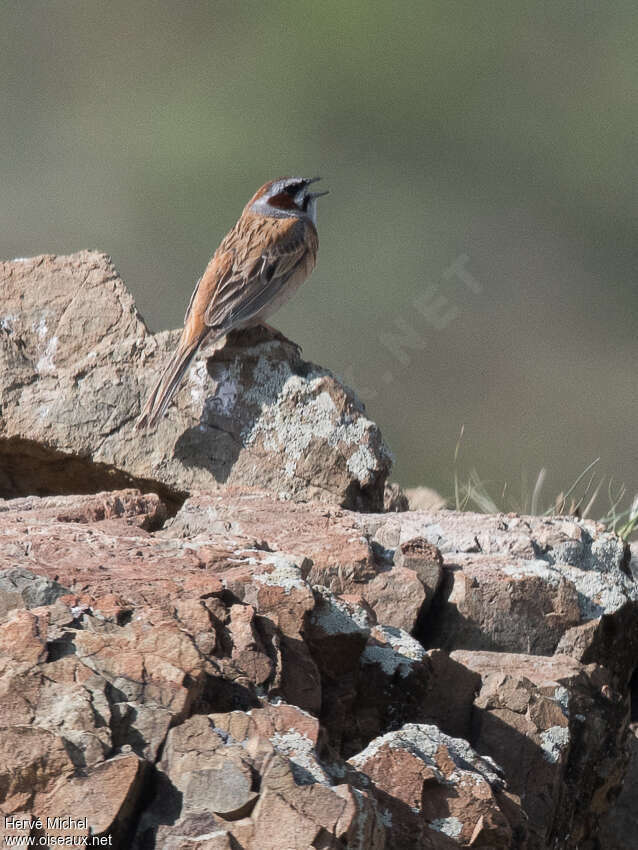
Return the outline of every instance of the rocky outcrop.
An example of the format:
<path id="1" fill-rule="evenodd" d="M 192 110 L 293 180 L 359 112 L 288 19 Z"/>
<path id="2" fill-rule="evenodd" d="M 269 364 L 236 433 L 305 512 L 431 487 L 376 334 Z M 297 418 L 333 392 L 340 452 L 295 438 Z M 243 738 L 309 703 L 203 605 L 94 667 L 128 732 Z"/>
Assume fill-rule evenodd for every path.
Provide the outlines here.
<path id="1" fill-rule="evenodd" d="M 68 257 L 44 256 L 0 264 L 0 494 L 7 497 L 35 494 L 92 492 L 130 485 L 156 490 L 175 502 L 185 492 L 229 484 L 264 487 L 291 497 L 312 499 L 364 510 L 383 510 L 384 484 L 392 461 L 377 427 L 367 418 L 358 399 L 329 372 L 303 360 L 295 344 L 260 327 L 229 336 L 224 347 L 207 358 L 204 353 L 197 360 L 168 415 L 153 433 L 135 433 L 132 427 L 147 394 L 176 343 L 178 331 L 150 334 L 107 255 L 82 251 Z"/>
<path id="2" fill-rule="evenodd" d="M 547 657 L 463 650 L 452 653 L 452 659 L 481 674 L 482 684 L 474 705 L 472 728 L 468 739 L 478 751 L 491 757 L 510 779 L 507 787 L 523 801 L 533 839 L 532 847 L 561 847 L 567 835 L 572 846 L 581 847 L 599 831 L 598 825 L 624 776 L 627 733 L 627 699 L 610 688 L 608 672 L 599 665 L 582 665 L 570 657 L 559 654 Z"/>
<path id="3" fill-rule="evenodd" d="M 428 617 L 417 634 L 425 645 L 447 650 L 466 649 L 542 655 L 567 654 L 586 664 L 592 662 L 604 665 L 621 691 L 626 689 L 638 655 L 638 631 L 635 626 L 638 613 L 638 587 L 629 567 L 629 549 L 624 542 L 595 522 L 565 517 L 550 518 L 476 514 L 442 511 L 360 516 L 359 524 L 374 550 L 381 553 L 387 563 L 393 563 L 405 543 L 419 536 L 439 549 L 443 557 L 443 573 L 435 617 Z"/>
<path id="4" fill-rule="evenodd" d="M 638 641 L 638 566 L 623 542 L 592 521 L 447 512 L 431 493 L 408 493 L 386 482 L 390 454 L 353 394 L 327 372 L 302 360 L 294 344 L 261 327 L 229 338 L 221 349 L 199 359 L 166 419 L 152 434 L 136 434 L 131 426 L 175 339 L 175 333 L 150 335 L 106 256 L 84 253 L 65 258 L 45 257 L 3 264 L 0 277 L 0 506 L 0 800 L 2 837 L 83 843 L 93 836 L 124 850 L 320 850 L 507 850 L 629 850 L 633 845 L 638 750 L 635 743 Z"/>
<path id="5" fill-rule="evenodd" d="M 624 545 L 594 524 L 577 521 L 412 512 L 374 515 L 274 498 L 261 490 L 230 490 L 192 495 L 172 519 L 159 496 L 130 489 L 86 496 L 30 497 L 0 502 L 0 802 L 12 834 L 104 835 L 120 848 L 308 848 L 399 850 L 406 848 L 594 848 L 626 771 L 629 694 L 627 664 L 635 634 L 626 631 L 623 659 L 607 656 L 615 645 L 608 634 L 634 616 L 638 594 L 626 572 Z M 514 653 L 546 618 L 551 636 Z M 421 587 L 408 618 L 400 586 Z M 49 817 L 87 818 L 78 824 L 37 827 Z M 579 607 L 564 609 L 574 586 Z M 480 589 L 484 581 L 494 596 L 490 607 Z M 589 641 L 567 641 L 574 628 Z"/>

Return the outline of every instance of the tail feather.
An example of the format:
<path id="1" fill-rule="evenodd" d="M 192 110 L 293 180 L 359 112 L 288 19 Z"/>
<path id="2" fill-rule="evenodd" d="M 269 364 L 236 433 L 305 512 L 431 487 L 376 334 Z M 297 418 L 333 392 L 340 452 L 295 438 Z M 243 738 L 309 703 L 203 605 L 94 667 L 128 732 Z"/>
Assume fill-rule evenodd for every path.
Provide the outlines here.
<path id="1" fill-rule="evenodd" d="M 198 339 L 186 345 L 180 345 L 177 349 L 151 392 L 142 412 L 135 425 L 136 431 L 154 427 L 165 413 L 176 392 L 198 349 L 202 340 Z"/>

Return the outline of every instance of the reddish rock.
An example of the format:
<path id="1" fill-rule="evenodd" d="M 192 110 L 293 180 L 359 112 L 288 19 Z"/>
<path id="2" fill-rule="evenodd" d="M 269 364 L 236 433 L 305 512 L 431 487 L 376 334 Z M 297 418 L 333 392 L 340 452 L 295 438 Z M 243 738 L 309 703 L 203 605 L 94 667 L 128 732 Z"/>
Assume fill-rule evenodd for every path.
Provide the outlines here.
<path id="1" fill-rule="evenodd" d="M 394 553 L 394 564 L 399 567 L 403 567 L 414 571 L 423 584 L 431 598 L 437 590 L 441 580 L 443 559 L 441 553 L 438 548 L 423 538 L 418 537 L 400 543 Z"/>
<path id="2" fill-rule="evenodd" d="M 216 729 L 230 735 L 232 739 L 243 744 L 253 759 L 253 763 L 261 770 L 275 750 L 289 759 L 293 777 L 299 786 L 318 782 L 329 784 L 329 777 L 318 755 L 322 732 L 318 719 L 294 706 L 283 704 L 275 705 L 264 703 L 262 708 L 252 709 L 249 713 L 237 711 L 224 714 L 211 714 L 210 718 Z"/>
<path id="3" fill-rule="evenodd" d="M 0 678 L 0 714 L 6 727 L 34 726 L 54 733 L 67 742 L 74 765 L 82 769 L 100 763 L 113 748 L 114 742 L 109 722 L 113 717 L 114 706 L 110 705 L 107 695 L 108 683 L 71 655 L 67 655 L 57 660 L 45 660 L 26 671 L 10 666 Z"/>
<path id="4" fill-rule="evenodd" d="M 205 595 L 223 590 L 218 578 L 203 571 L 204 563 L 197 550 L 171 541 L 159 540 L 142 527 L 158 511 L 158 501 L 135 491 L 124 491 L 119 499 L 118 494 L 99 494 L 87 497 L 90 505 L 85 512 L 82 507 L 85 497 L 62 497 L 46 499 L 43 514 L 39 512 L 39 499 L 21 499 L 5 503 L 7 509 L 0 513 L 3 544 L 0 550 L 0 571 L 24 569 L 49 581 L 33 600 L 23 596 L 22 602 L 6 594 L 10 573 L 5 583 L 0 577 L 0 596 L 6 610 L 8 598 L 20 607 L 47 604 L 61 594 L 61 588 L 68 589 L 73 597 L 69 603 L 89 608 L 108 597 L 110 607 L 116 597 L 122 606 L 153 605 L 168 612 L 172 602 L 185 593 Z M 77 517 L 92 512 L 108 513 L 110 504 L 121 502 L 127 507 L 122 516 L 89 523 L 78 521 Z M 230 558 L 236 558 L 235 550 L 227 549 L 217 553 L 216 562 L 222 570 Z"/>
<path id="5" fill-rule="evenodd" d="M 407 850 L 431 846 L 433 832 L 439 832 L 452 839 L 461 847 L 479 847 L 492 850 L 512 850 L 526 847 L 526 822 L 517 799 L 507 794 L 503 780 L 493 765 L 476 754 L 465 740 L 445 736 L 436 726 L 409 724 L 372 741 L 365 750 L 349 760 L 349 764 L 359 775 L 359 783 L 366 788 L 371 781 L 373 792 L 381 808 L 381 815 L 386 825 L 386 847 Z"/>
<path id="6" fill-rule="evenodd" d="M 436 722 L 447 732 L 458 735 L 469 735 L 472 702 L 480 684 L 480 678 L 438 650 L 427 652 L 406 632 L 396 628 L 372 624 L 364 609 L 349 604 L 325 590 L 315 589 L 317 604 L 309 620 L 305 635 L 322 675 L 323 689 L 321 719 L 330 736 L 331 743 L 346 756 L 352 755 L 385 730 L 410 722 Z"/>
<path id="7" fill-rule="evenodd" d="M 63 841 L 69 836 L 109 835 L 115 846 L 125 846 L 129 837 L 146 763 L 133 755 L 114 757 L 89 770 L 86 774 L 62 778 L 45 792 L 37 795 L 33 808 L 33 814 L 45 823 L 53 824 L 42 832 Z M 86 819 L 86 825 L 68 825 L 81 819 Z"/>
<path id="8" fill-rule="evenodd" d="M 336 594 L 360 594 L 373 609 L 379 622 L 411 631 L 432 601 L 440 579 L 440 555 L 436 549 L 421 541 L 414 541 L 412 550 L 406 549 L 405 563 L 394 567 L 376 556 L 358 526 L 358 515 L 335 509 L 319 510 L 314 506 L 289 502 L 276 502 L 268 494 L 256 491 L 248 493 L 230 491 L 222 497 L 213 493 L 199 494 L 189 499 L 174 519 L 168 523 L 162 536 L 172 537 L 185 535 L 196 540 L 215 540 L 220 535 L 234 538 L 243 549 L 254 546 L 260 549 L 284 551 L 300 559 L 310 559 L 310 565 L 307 576 L 309 583 L 326 587 Z"/>
<path id="9" fill-rule="evenodd" d="M 480 684 L 477 675 L 439 650 L 425 651 L 419 643 L 401 630 L 384 626 L 374 626 L 361 657 L 356 682 L 356 693 L 351 707 L 342 722 L 342 740 L 346 755 L 351 755 L 354 750 L 363 748 L 370 740 L 388 729 L 394 729 L 408 723 L 436 723 L 446 734 L 467 737 L 469 733 L 473 700 Z"/>
<path id="10" fill-rule="evenodd" d="M 600 819 L 609 805 L 609 795 L 621 782 L 624 769 L 623 750 L 627 725 L 627 705 L 620 695 L 610 690 L 608 672 L 594 664 L 585 667 L 567 656 L 556 655 L 550 658 L 502 653 L 457 651 L 451 657 L 482 675 L 482 687 L 476 702 L 476 709 L 470 741 L 478 751 L 491 757 L 503 768 L 511 790 L 520 797 L 530 823 L 530 849 L 559 846 L 567 850 L 588 847 L 587 840 L 600 832 Z"/>
<path id="11" fill-rule="evenodd" d="M 258 491 L 197 495 L 160 531 L 163 504 L 155 497 L 128 490 L 81 497 L 31 497 L 0 505 L 0 796 L 5 811 L 30 816 L 51 806 L 72 807 L 80 797 L 92 800 L 91 818 L 120 846 L 259 850 L 288 840 L 296 848 L 416 848 L 560 846 L 592 850 L 626 767 L 627 682 L 635 656 L 635 586 L 624 568 L 623 545 L 591 523 L 437 514 L 364 515 L 272 498 Z M 571 656 L 503 653 L 508 645 L 536 653 L 567 647 Z M 429 641 L 430 650 L 389 621 L 396 617 Z M 429 744 L 405 729 L 425 727 Z M 445 648 L 467 643 L 472 651 L 447 653 Z M 519 794 L 530 820 L 529 829 L 517 800 Z"/>
<path id="12" fill-rule="evenodd" d="M 170 732 L 158 770 L 157 795 L 141 819 L 135 846 L 180 846 L 180 840 L 202 841 L 228 833 L 245 850 L 281 847 L 304 848 L 321 839 L 321 847 L 339 849 L 346 838 L 353 842 L 348 846 L 383 850 L 383 832 L 376 816 L 373 803 L 366 793 L 355 795 L 347 786 L 330 787 L 313 751 L 318 725 L 297 709 L 289 706 L 267 706 L 248 715 L 242 712 L 194 717 Z M 308 767 L 321 772 L 316 777 Z"/>
<path id="13" fill-rule="evenodd" d="M 244 674 L 250 681 L 258 685 L 264 684 L 274 672 L 274 664 L 266 652 L 255 623 L 255 609 L 249 605 L 232 605 L 230 609 L 230 621 L 229 630 L 233 645 L 231 657 L 239 672 Z"/>
<path id="14" fill-rule="evenodd" d="M 185 537 L 194 541 L 234 539 L 241 548 L 285 552 L 299 559 L 304 558 L 310 559 L 310 568 L 307 577 L 310 583 L 324 586 L 336 593 L 356 592 L 379 572 L 375 558 L 364 535 L 358 527 L 357 515 L 344 510 L 277 499 L 262 491 L 241 491 L 230 488 L 222 495 L 211 493 L 199 493 L 192 495 L 162 533 L 162 537 L 173 538 Z"/>
<path id="15" fill-rule="evenodd" d="M 304 634 L 323 676 L 333 681 L 345 676 L 351 676 L 358 669 L 362 653 L 367 643 L 373 623 L 367 609 L 342 597 L 336 596 L 324 587 L 314 586 L 315 604 L 304 630 Z"/>
<path id="16" fill-rule="evenodd" d="M 74 637 L 77 657 L 88 667 L 112 685 L 119 697 L 117 701 L 120 711 L 125 703 L 150 707 L 154 719 L 152 724 L 159 740 L 153 734 L 149 743 L 158 747 L 170 722 L 178 722 L 186 717 L 192 704 L 199 695 L 203 686 L 204 664 L 191 639 L 172 621 L 145 623 L 139 620 L 116 630 L 97 627 L 93 630 L 83 629 Z M 148 740 L 148 714 L 143 710 L 133 712 L 147 727 L 144 731 L 138 730 L 141 739 Z M 136 727 L 136 720 L 130 719 L 131 733 Z"/>
<path id="17" fill-rule="evenodd" d="M 36 796 L 41 793 L 58 780 L 70 777 L 73 773 L 74 766 L 65 746 L 64 739 L 45 729 L 28 726 L 16 725 L 3 727 L 0 731 L 0 810 L 4 814 L 18 814 L 24 812 L 31 812 Z"/>
<path id="18" fill-rule="evenodd" d="M 566 630 L 581 622 L 578 591 L 574 583 L 542 562 L 513 561 L 505 556 L 481 555 L 458 555 L 453 558 L 446 556 L 444 586 L 446 601 L 435 622 L 429 621 L 425 626 L 429 644 L 439 646 L 449 651 L 458 648 L 490 649 L 543 655 L 552 653 Z"/>
<path id="19" fill-rule="evenodd" d="M 420 615 L 424 612 L 427 595 L 423 584 L 413 570 L 400 567 L 394 567 L 386 571 L 381 572 L 365 585 L 363 592 L 366 601 L 374 611 L 378 622 L 410 632 L 415 628 Z"/>
<path id="20" fill-rule="evenodd" d="M 269 687 L 269 696 L 280 697 L 306 710 L 317 713 L 321 704 L 321 683 L 319 673 L 307 645 L 303 640 L 303 632 L 307 615 L 314 607 L 314 598 L 310 586 L 304 581 L 302 570 L 289 558 L 273 555 L 265 559 L 268 568 L 255 574 L 252 583 L 246 588 L 245 601 L 253 605 L 263 620 L 265 633 L 271 652 L 276 658 L 276 673 Z"/>
<path id="21" fill-rule="evenodd" d="M 0 494 L 25 497 L 0 503 L 0 802 L 5 813 L 24 816 L 15 833 L 38 838 L 24 820 L 37 816 L 86 816 L 70 830 L 85 839 L 89 830 L 134 850 L 268 850 L 423 848 L 557 848 L 590 850 L 612 840 L 607 811 L 624 778 L 629 683 L 638 653 L 638 592 L 626 545 L 596 524 L 569 518 L 487 516 L 438 510 L 409 511 L 399 488 L 383 485 L 391 462 L 379 433 L 350 392 L 324 370 L 303 362 L 292 344 L 262 328 L 231 336 L 215 355 L 200 358 L 157 431 L 140 435 L 131 428 L 142 399 L 176 341 L 174 332 L 150 336 L 107 257 L 86 253 L 67 258 L 44 257 L 1 267 L 3 314 L 0 324 Z M 384 499 L 390 514 L 355 513 L 341 507 L 380 510 Z M 633 797 L 625 786 L 625 814 Z"/>
<path id="22" fill-rule="evenodd" d="M 371 541 L 371 546 L 402 562 L 401 548 L 417 538 L 439 548 L 443 558 L 443 580 L 429 615 L 423 617 L 416 634 L 428 646 L 447 649 L 477 649 L 545 655 L 557 652 L 568 654 L 585 663 L 598 663 L 610 669 L 616 687 L 626 688 L 638 647 L 638 633 L 632 626 L 638 616 L 638 586 L 629 569 L 629 549 L 624 542 L 597 523 L 568 517 L 527 517 L 515 515 L 488 515 L 449 511 L 424 512 L 411 511 L 393 514 L 361 515 L 358 522 Z"/>
<path id="23" fill-rule="evenodd" d="M 47 620 L 47 613 L 37 614 L 28 611 L 12 610 L 4 623 L 0 624 L 0 677 L 9 671 L 19 674 L 27 671 L 46 658 Z"/>
<path id="24" fill-rule="evenodd" d="M 160 527 L 167 517 L 166 506 L 156 493 L 142 493 L 134 489 L 106 492 L 85 495 L 81 498 L 70 498 L 63 496 L 38 497 L 32 496 L 7 500 L 0 498 L 0 515 L 4 514 L 3 520 L 24 522 L 26 517 L 38 523 L 80 523 L 85 524 L 117 519 L 130 520 L 127 524 L 151 530 Z"/>

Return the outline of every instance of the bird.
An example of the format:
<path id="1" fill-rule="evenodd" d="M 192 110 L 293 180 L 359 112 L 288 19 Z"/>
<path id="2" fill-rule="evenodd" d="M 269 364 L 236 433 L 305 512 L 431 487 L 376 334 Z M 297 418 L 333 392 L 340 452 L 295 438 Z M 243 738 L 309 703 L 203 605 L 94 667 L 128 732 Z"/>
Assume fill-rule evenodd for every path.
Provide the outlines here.
<path id="1" fill-rule="evenodd" d="M 283 177 L 265 183 L 246 204 L 239 219 L 222 241 L 195 287 L 185 315 L 183 330 L 177 347 L 152 390 L 135 425 L 137 431 L 154 428 L 167 410 L 197 352 L 204 343 L 217 343 L 232 330 L 265 323 L 265 319 L 281 307 L 311 274 L 316 264 L 318 245 L 316 218 L 316 200 L 329 192 L 310 192 L 309 187 L 321 178 Z"/>

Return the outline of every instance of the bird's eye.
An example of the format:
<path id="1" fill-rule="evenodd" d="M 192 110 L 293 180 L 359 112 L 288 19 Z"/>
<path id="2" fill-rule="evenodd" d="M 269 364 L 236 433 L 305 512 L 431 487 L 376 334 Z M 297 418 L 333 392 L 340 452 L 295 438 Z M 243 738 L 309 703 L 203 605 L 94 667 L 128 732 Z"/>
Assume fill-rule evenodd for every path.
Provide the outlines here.
<path id="1" fill-rule="evenodd" d="M 295 183 L 287 186 L 286 191 L 289 195 L 293 197 L 299 192 L 300 188 L 304 185 L 300 183 Z"/>

